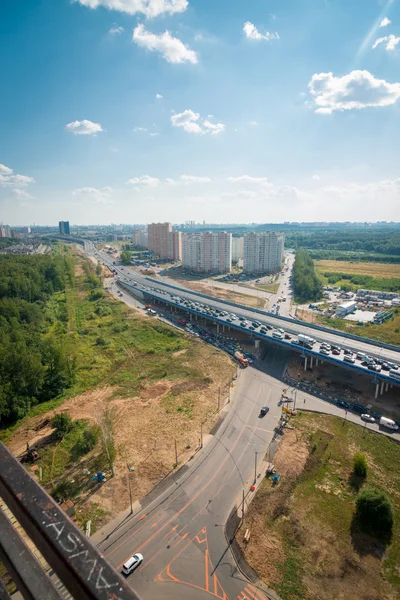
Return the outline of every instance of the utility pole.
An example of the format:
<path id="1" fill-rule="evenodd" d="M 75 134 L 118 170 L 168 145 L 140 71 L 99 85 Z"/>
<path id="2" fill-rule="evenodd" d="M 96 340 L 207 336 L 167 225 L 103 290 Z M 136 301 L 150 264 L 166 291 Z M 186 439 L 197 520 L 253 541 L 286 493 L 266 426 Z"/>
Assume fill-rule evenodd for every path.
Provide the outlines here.
<path id="1" fill-rule="evenodd" d="M 128 465 L 127 464 L 128 470 L 128 481 L 130 500 L 130 513 L 132 516 L 133 512 L 133 502 L 131 485 L 130 470 Z"/>
<path id="2" fill-rule="evenodd" d="M 256 484 L 257 476 L 257 454 L 259 453 L 255 452 L 255 463 L 254 467 L 255 465 L 254 478 L 254 484 Z"/>
<path id="3" fill-rule="evenodd" d="M 177 446 L 177 442 L 175 438 L 175 463 L 177 467 L 178 463 L 178 457 Z"/>
<path id="4" fill-rule="evenodd" d="M 297 388 L 295 391 L 294 405 L 293 409 L 294 407 L 294 411 L 296 407 L 297 395 Z"/>
<path id="5" fill-rule="evenodd" d="M 203 448 L 203 422 L 201 422 L 201 427 L 200 444 L 200 448 Z"/>
<path id="6" fill-rule="evenodd" d="M 244 520 L 245 504 L 245 492 L 243 488 L 242 493 L 242 521 Z"/>

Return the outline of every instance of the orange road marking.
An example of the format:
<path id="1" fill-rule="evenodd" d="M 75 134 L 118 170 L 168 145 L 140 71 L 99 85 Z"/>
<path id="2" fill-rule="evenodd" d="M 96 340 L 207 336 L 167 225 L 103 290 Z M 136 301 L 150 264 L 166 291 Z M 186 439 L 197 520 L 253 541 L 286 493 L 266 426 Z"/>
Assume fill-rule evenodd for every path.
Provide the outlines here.
<path id="1" fill-rule="evenodd" d="M 258 430 L 270 433 L 274 433 L 273 432 L 272 430 L 269 430 L 262 428 L 254 426 L 246 425 L 247 428 L 251 429 Z"/>
<path id="2" fill-rule="evenodd" d="M 256 595 L 252 592 L 246 587 L 244 589 L 244 594 L 247 594 L 252 599 L 257 600 Z"/>
<path id="3" fill-rule="evenodd" d="M 256 596 L 258 596 L 261 600 L 265 600 L 265 596 L 257 589 L 249 583 L 248 586 L 249 588 L 255 592 Z"/>
<path id="4" fill-rule="evenodd" d="M 142 570 L 148 566 L 152 561 L 163 549 L 164 548 L 160 548 L 148 561 L 147 559 L 145 563 L 146 564 L 142 563 L 141 567 L 138 568 L 141 570 Z"/>
<path id="5" fill-rule="evenodd" d="M 188 532 L 184 534 L 185 535 L 181 537 L 176 544 L 173 545 L 172 548 L 176 548 L 174 547 L 176 546 L 184 540 L 188 536 Z"/>
<path id="6" fill-rule="evenodd" d="M 209 591 L 209 583 L 208 562 L 208 550 L 206 547 L 205 554 L 205 577 L 206 587 L 206 591 Z"/>
<path id="7" fill-rule="evenodd" d="M 171 528 L 171 530 L 167 532 L 168 533 L 164 535 L 162 539 L 164 539 L 171 533 L 177 529 L 178 525 L 177 523 L 175 526 Z"/>

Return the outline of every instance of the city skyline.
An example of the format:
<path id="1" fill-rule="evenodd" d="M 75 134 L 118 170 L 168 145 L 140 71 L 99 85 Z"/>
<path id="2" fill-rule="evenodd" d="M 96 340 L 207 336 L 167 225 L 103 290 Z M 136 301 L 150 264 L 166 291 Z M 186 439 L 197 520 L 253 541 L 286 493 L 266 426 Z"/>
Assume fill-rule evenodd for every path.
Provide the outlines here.
<path id="1" fill-rule="evenodd" d="M 13 226 L 28 223 L 57 224 L 60 217 L 81 225 L 168 220 L 178 224 L 188 220 L 230 223 L 292 221 L 396 221 L 400 191 L 397 143 L 400 131 L 400 79 L 397 72 L 400 47 L 400 9 L 398 0 L 377 0 L 325 2 L 288 0 L 284 8 L 275 1 L 254 0 L 252 7 L 223 0 L 217 6 L 209 0 L 150 1 L 80 0 L 24 0 L 3 10 L 3 31 L 0 37 L 0 47 L 8 59 L 2 70 L 3 92 L 0 102 L 0 220 Z M 29 62 L 26 58 L 26 44 L 30 49 Z"/>

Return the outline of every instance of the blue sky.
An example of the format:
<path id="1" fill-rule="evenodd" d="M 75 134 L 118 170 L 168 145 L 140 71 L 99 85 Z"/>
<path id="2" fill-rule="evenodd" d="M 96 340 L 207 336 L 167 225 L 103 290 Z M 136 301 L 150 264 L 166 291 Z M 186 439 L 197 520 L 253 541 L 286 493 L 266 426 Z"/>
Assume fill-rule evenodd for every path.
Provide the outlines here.
<path id="1" fill-rule="evenodd" d="M 2 64 L 0 104 L 0 221 L 12 224 L 53 224 L 62 219 L 77 223 L 142 223 L 155 220 L 225 222 L 342 221 L 400 220 L 400 165 L 398 145 L 400 130 L 400 7 L 399 0 L 122 0 L 15 0 L 2 6 L 0 37 Z"/>

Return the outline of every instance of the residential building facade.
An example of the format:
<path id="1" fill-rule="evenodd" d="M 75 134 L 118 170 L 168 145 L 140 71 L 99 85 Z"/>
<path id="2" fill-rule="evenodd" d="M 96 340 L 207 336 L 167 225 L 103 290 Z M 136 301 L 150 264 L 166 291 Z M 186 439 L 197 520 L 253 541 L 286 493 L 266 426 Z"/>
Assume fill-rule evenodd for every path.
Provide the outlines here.
<path id="1" fill-rule="evenodd" d="M 266 273 L 273 273 L 278 272 L 281 268 L 284 255 L 284 235 L 273 232 L 250 232 L 244 235 L 244 244 L 243 267 L 244 272 L 257 274 Z"/>
<path id="2" fill-rule="evenodd" d="M 148 238 L 148 249 L 158 256 L 162 259 L 175 260 L 181 260 L 182 250 L 182 236 L 181 232 L 173 231 L 171 223 L 152 223 L 147 226 Z"/>
<path id="3" fill-rule="evenodd" d="M 132 230 L 132 239 L 133 245 L 139 248 L 143 249 L 147 249 L 148 247 L 148 234 L 146 230 L 142 229 Z"/>
<path id="4" fill-rule="evenodd" d="M 244 237 L 232 237 L 232 262 L 235 263 L 243 259 L 244 253 Z"/>
<path id="5" fill-rule="evenodd" d="M 200 233 L 193 233 L 183 234 L 182 239 L 182 266 L 194 272 L 211 273 L 225 273 L 231 271 L 232 259 L 232 234 L 225 232 L 202 232 Z"/>

